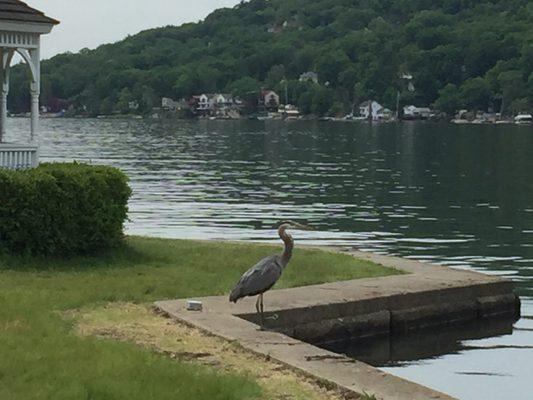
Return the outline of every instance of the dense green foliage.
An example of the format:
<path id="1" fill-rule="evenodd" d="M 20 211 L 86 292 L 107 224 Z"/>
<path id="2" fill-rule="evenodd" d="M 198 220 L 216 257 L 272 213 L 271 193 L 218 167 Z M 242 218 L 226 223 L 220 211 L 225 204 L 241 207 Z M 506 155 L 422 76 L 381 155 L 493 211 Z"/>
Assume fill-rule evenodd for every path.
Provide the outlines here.
<path id="1" fill-rule="evenodd" d="M 84 50 L 77 54 L 58 55 L 43 64 L 43 101 L 48 104 L 58 98 L 70 100 L 79 109 L 94 113 L 128 112 L 128 101 L 137 100 L 144 112 L 158 105 L 162 96 L 177 98 L 189 96 L 194 93 L 224 91 L 245 97 L 254 96 L 261 87 L 278 89 L 284 101 L 286 83 L 290 102 L 298 105 L 305 112 L 321 113 L 351 109 L 351 105 L 372 97 L 390 108 L 395 108 L 397 90 L 402 91 L 402 102 L 423 105 L 435 104 L 440 109 L 450 112 L 460 107 L 501 110 L 511 113 L 530 107 L 533 102 L 533 3 L 527 0 L 315 0 L 253 0 L 229 9 L 219 9 L 199 23 L 149 30 L 112 45 L 104 45 L 93 51 Z M 26 110 L 30 103 L 22 80 L 27 72 L 19 66 L 13 72 L 10 105 L 12 111 Z M 299 74 L 312 70 L 319 74 L 320 85 L 298 82 Z M 409 92 L 398 77 L 409 72 L 414 78 L 415 92 Z"/>
<path id="2" fill-rule="evenodd" d="M 138 238 L 127 238 L 125 245 L 92 256 L 69 259 L 45 260 L 0 256 L 0 360 L 0 399 L 20 400 L 37 399 L 71 400 L 107 399 L 150 400 L 174 399 L 201 400 L 251 399 L 260 397 L 258 385 L 248 377 L 238 376 L 218 366 L 211 368 L 178 360 L 173 360 L 133 345 L 96 339 L 77 337 L 72 331 L 72 323 L 62 318 L 62 312 L 71 309 L 96 307 L 119 301 L 150 303 L 157 300 L 223 294 L 228 292 L 241 273 L 263 256 L 278 251 L 269 246 L 225 244 Z M 292 263 L 279 283 L 279 287 L 291 287 L 311 283 L 394 274 L 393 270 L 345 255 L 297 249 Z"/>
<path id="3" fill-rule="evenodd" d="M 0 250 L 15 254 L 54 255 L 64 255 L 83 254 L 119 245 L 123 239 L 123 224 L 127 216 L 127 203 L 131 192 L 125 175 L 115 168 L 80 164 L 44 164 L 35 169 L 20 171 L 0 170 Z"/>

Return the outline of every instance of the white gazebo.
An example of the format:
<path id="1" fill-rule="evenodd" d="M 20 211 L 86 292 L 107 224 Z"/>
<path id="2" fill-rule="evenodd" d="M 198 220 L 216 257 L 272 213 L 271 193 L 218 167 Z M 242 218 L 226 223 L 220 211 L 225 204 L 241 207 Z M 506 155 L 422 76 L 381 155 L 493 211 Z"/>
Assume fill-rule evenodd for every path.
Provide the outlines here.
<path id="1" fill-rule="evenodd" d="M 32 8 L 22 1 L 16 0 L 0 0 L 0 77 L 1 81 L 0 110 L 0 168 L 16 169 L 37 167 L 39 154 L 37 141 L 39 116 L 40 75 L 40 36 L 51 32 L 52 28 L 60 22 L 46 16 L 42 12 Z M 10 66 L 16 52 L 22 58 L 29 68 L 31 76 L 30 90 L 31 94 L 31 131 L 30 142 L 26 144 L 5 143 L 7 115 L 7 98 L 9 90 L 9 80 Z"/>

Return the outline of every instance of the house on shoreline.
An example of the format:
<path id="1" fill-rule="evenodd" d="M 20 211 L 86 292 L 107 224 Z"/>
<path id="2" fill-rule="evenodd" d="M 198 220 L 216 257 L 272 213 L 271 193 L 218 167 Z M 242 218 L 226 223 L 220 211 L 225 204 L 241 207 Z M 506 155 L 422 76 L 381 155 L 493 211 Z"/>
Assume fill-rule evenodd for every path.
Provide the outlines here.
<path id="1" fill-rule="evenodd" d="M 403 109 L 403 119 L 410 120 L 414 120 L 429 119 L 431 116 L 432 111 L 430 108 L 426 107 L 417 107 L 413 105 L 408 105 L 410 106 L 405 106 Z"/>
<path id="2" fill-rule="evenodd" d="M 195 115 L 202 116 L 237 118 L 240 116 L 240 111 L 244 103 L 239 99 L 230 94 L 224 93 L 205 93 L 203 94 L 192 96 L 188 103 L 189 108 Z"/>
<path id="3" fill-rule="evenodd" d="M 393 114 L 391 110 L 384 107 L 377 102 L 372 100 L 368 100 L 359 105 L 359 111 L 360 117 L 369 120 L 376 121 L 389 120 L 393 118 Z"/>
<path id="4" fill-rule="evenodd" d="M 266 108 L 267 110 L 276 111 L 279 107 L 281 103 L 280 102 L 280 97 L 275 91 L 271 90 L 262 90 L 261 93 L 259 101 L 259 106 L 262 107 Z"/>

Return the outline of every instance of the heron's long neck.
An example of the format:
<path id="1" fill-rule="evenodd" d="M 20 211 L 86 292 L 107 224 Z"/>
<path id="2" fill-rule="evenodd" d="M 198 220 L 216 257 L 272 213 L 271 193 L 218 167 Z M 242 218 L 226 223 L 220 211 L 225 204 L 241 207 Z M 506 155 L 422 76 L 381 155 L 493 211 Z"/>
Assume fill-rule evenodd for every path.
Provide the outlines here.
<path id="1" fill-rule="evenodd" d="M 286 228 L 282 227 L 279 230 L 279 235 L 281 239 L 284 243 L 285 244 L 285 248 L 281 256 L 282 266 L 284 269 L 292 257 L 292 254 L 294 246 L 294 241 L 291 235 L 286 232 Z"/>

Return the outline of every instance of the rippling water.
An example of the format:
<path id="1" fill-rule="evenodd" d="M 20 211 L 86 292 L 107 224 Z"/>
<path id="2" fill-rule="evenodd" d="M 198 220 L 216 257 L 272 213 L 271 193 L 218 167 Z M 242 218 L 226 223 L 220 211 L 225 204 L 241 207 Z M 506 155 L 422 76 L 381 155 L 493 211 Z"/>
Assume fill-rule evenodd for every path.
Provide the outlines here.
<path id="1" fill-rule="evenodd" d="M 317 227 L 317 232 L 297 233 L 299 242 L 339 245 L 505 276 L 516 281 L 523 300 L 523 317 L 515 326 L 514 332 L 487 339 L 464 340 L 448 355 L 422 357 L 420 361 L 407 361 L 384 367 L 389 371 L 466 399 L 531 399 L 533 391 L 529 370 L 533 367 L 533 176 L 533 128 L 509 126 L 461 126 L 415 123 L 380 125 L 302 122 L 207 121 L 197 122 L 169 121 L 77 120 L 42 120 L 42 155 L 45 160 L 78 160 L 121 167 L 130 177 L 133 193 L 128 233 L 166 237 L 271 241 L 275 236 L 272 224 L 282 219 L 304 220 Z M 8 139 L 21 140 L 29 128 L 29 120 L 12 119 Z"/>

